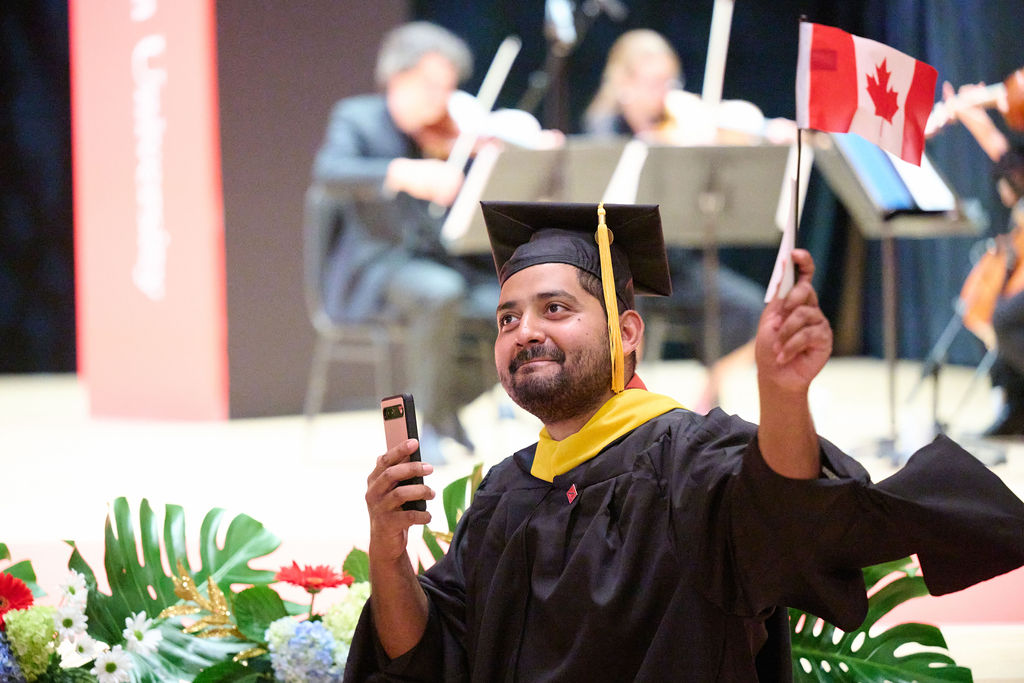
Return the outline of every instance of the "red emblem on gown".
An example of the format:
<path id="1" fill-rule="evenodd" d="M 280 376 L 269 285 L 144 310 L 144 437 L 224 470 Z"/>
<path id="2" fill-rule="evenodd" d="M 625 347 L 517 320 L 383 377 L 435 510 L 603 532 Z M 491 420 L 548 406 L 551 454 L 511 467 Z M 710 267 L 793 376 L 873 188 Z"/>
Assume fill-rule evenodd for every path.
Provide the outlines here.
<path id="1" fill-rule="evenodd" d="M 571 504 L 577 496 L 578 493 L 574 483 L 568 490 L 567 493 L 568 502 Z"/>

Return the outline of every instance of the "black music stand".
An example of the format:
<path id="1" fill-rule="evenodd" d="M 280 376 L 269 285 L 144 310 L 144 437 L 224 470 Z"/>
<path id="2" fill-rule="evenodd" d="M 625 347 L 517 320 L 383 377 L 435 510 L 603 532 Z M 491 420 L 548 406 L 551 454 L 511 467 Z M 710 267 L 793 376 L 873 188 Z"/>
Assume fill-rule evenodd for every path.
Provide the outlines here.
<path id="1" fill-rule="evenodd" d="M 881 240 L 882 266 L 884 351 L 888 373 L 890 434 L 879 442 L 878 456 L 891 458 L 894 464 L 902 464 L 906 457 L 897 450 L 895 365 L 897 353 L 897 266 L 895 252 L 895 238 L 929 238 L 962 235 L 977 235 L 980 228 L 967 214 L 962 203 L 945 180 L 923 155 L 920 168 L 893 158 L 875 145 L 854 134 L 812 132 L 806 137 L 815 147 L 815 157 L 827 181 L 855 221 L 864 238 Z"/>
<path id="2" fill-rule="evenodd" d="M 651 146 L 639 178 L 636 203 L 659 203 L 666 245 L 700 247 L 703 251 L 705 287 L 705 357 L 709 365 L 720 357 L 720 300 L 716 281 L 719 264 L 718 249 L 720 245 L 753 246 L 777 246 L 782 235 L 774 223 L 790 147 L 777 145 L 754 145 L 750 146 Z"/>

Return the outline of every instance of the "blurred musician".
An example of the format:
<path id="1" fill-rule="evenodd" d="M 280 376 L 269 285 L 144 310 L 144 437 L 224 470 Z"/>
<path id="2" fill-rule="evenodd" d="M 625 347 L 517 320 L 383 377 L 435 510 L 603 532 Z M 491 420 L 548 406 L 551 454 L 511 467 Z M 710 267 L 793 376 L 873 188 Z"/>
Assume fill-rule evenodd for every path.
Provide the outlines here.
<path id="1" fill-rule="evenodd" d="M 1024 147 L 1012 146 L 985 109 L 992 89 L 981 84 L 962 86 L 955 95 L 951 83 L 942 85 L 946 116 L 962 123 L 993 162 L 996 188 L 1002 202 L 1011 209 L 1010 227 L 1006 235 L 998 236 L 996 249 L 979 261 L 965 285 L 961 296 L 966 306 L 963 323 L 990 348 L 996 348 L 997 354 L 991 373 L 992 383 L 1002 391 L 1002 403 L 995 421 L 983 434 L 992 437 L 1024 435 L 1024 217 Z M 1007 80 L 1005 86 L 992 101 L 1011 127 L 1021 119 L 1024 85 L 1024 70 L 1019 70 Z"/>
<path id="2" fill-rule="evenodd" d="M 665 38 L 653 30 L 640 29 L 626 32 L 617 39 L 610 50 L 599 89 L 585 113 L 583 125 L 586 132 L 597 135 L 631 135 L 652 143 L 688 145 L 717 144 L 752 144 L 765 139 L 778 142 L 795 139 L 795 124 L 781 120 L 766 122 L 760 110 L 751 103 L 737 100 L 723 101 L 717 113 L 705 105 L 698 96 L 682 90 L 683 79 L 679 57 Z M 763 305 L 764 287 L 730 270 L 720 267 L 717 275 L 721 316 L 720 338 L 722 356 L 710 364 L 707 383 L 693 408 L 703 413 L 717 405 L 720 386 L 724 378 L 732 369 L 753 364 L 753 340 Z M 645 312 L 661 314 L 691 323 L 696 336 L 695 351 L 707 366 L 709 359 L 703 357 L 704 309 L 704 271 L 700 250 L 680 247 L 669 247 L 668 254 L 673 281 L 673 296 L 643 302 Z"/>
<path id="3" fill-rule="evenodd" d="M 448 255 L 439 238 L 441 218 L 429 209 L 431 203 L 450 207 L 463 183 L 463 169 L 444 162 L 459 132 L 448 108 L 458 84 L 472 72 L 472 55 L 463 41 L 445 28 L 426 22 L 413 22 L 394 29 L 386 35 L 379 50 L 375 77 L 381 92 L 344 99 L 335 105 L 313 167 L 314 180 L 364 189 L 340 209 L 338 219 L 341 228 L 326 272 L 324 298 L 329 314 L 340 323 L 391 315 L 407 322 L 405 373 L 422 419 L 421 446 L 425 460 L 440 462 L 439 437 L 449 436 L 472 448 L 457 417 L 457 410 L 477 394 L 460 395 L 461 388 L 482 386 L 479 376 L 457 382 L 455 373 L 475 370 L 456 366 L 461 322 L 468 318 L 493 322 L 498 295 L 497 280 L 489 257 L 477 261 Z"/>
<path id="4" fill-rule="evenodd" d="M 685 91 L 680 59 L 665 38 L 653 30 L 640 29 L 624 33 L 613 43 L 602 77 L 601 86 L 585 112 L 584 129 L 593 134 L 633 135 L 652 143 L 688 145 L 715 144 L 755 144 L 763 140 L 775 143 L 787 143 L 795 140 L 796 129 L 793 121 L 781 118 L 767 120 L 755 104 L 742 100 L 723 100 L 714 111 L 696 94 Z"/>

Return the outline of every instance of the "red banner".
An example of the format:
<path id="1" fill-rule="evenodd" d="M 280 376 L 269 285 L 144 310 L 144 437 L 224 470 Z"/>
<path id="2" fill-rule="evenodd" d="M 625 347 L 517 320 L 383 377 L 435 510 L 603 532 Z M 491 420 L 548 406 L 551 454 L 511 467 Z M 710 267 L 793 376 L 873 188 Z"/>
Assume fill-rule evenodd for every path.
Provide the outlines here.
<path id="1" fill-rule="evenodd" d="M 78 344 L 78 368 L 94 415 L 155 418 L 222 419 L 228 417 L 228 389 L 224 233 L 219 157 L 214 0 L 69 0 Z"/>

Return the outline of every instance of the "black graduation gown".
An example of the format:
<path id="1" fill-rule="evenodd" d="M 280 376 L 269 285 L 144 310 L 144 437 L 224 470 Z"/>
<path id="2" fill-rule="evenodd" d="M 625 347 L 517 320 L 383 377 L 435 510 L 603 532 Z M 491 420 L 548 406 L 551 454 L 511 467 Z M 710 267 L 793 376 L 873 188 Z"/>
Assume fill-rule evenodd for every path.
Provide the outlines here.
<path id="1" fill-rule="evenodd" d="M 716 410 L 706 417 L 676 409 L 646 423 L 605 448 L 599 455 L 548 483 L 529 475 L 535 445 L 493 467 L 459 526 L 447 556 L 420 578 L 431 604 L 426 635 L 413 650 L 389 662 L 373 630 L 371 601 L 367 603 L 352 645 L 345 680 L 502 681 L 783 681 L 792 679 L 786 605 L 804 609 L 850 631 L 862 622 L 868 608 L 861 567 L 918 553 L 926 583 L 933 595 L 953 591 L 1024 565 L 1024 505 L 990 470 L 944 436 L 915 454 L 897 474 L 873 485 L 863 467 L 822 440 L 824 476 L 812 481 L 784 479 L 766 466 L 757 448 L 756 426 Z"/>

